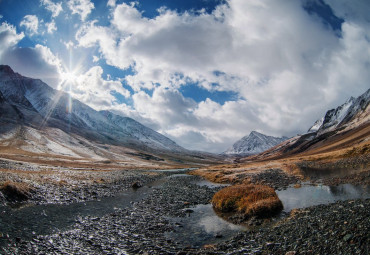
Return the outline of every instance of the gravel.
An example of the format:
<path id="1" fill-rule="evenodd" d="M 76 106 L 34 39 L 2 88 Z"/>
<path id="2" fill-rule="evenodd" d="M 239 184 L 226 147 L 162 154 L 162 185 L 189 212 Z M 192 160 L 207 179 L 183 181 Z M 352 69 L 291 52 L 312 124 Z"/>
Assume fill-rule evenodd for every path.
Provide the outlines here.
<path id="1" fill-rule="evenodd" d="M 133 203 L 131 206 L 100 217 L 89 216 L 78 219 L 71 230 L 50 235 L 36 237 L 31 240 L 16 240 L 3 249 L 2 254 L 291 254 L 366 254 L 369 249 L 370 209 L 370 200 L 359 200 L 343 201 L 325 205 L 321 205 L 293 211 L 289 217 L 283 217 L 273 224 L 267 225 L 240 232 L 229 240 L 200 247 L 184 245 L 180 240 L 173 239 L 168 233 L 174 233 L 183 226 L 179 223 L 169 219 L 173 217 L 187 217 L 190 211 L 186 210 L 198 204 L 208 204 L 213 195 L 220 187 L 199 186 L 193 183 L 200 178 L 195 176 L 166 177 L 166 183 L 157 187 L 153 187 L 150 193 L 141 201 Z"/>

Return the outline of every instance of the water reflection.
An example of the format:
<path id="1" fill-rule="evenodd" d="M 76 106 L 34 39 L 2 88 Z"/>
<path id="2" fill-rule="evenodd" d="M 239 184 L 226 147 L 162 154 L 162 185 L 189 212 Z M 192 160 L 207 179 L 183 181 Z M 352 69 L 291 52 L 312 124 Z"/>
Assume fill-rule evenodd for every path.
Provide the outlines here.
<path id="1" fill-rule="evenodd" d="M 231 223 L 226 221 L 217 215 L 214 211 L 211 204 L 203 205 L 201 204 L 191 209 L 195 211 L 188 216 L 190 217 L 182 218 L 170 218 L 170 220 L 176 223 L 175 225 L 179 226 L 176 230 L 176 232 L 170 232 L 166 233 L 166 236 L 178 241 L 185 245 L 190 245 L 194 247 L 200 247 L 206 244 L 216 243 L 227 239 L 239 232 L 245 230 L 245 227 L 237 225 Z"/>
<path id="2" fill-rule="evenodd" d="M 357 186 L 349 184 L 341 184 L 343 185 L 333 186 L 320 185 L 316 186 L 303 186 L 297 189 L 295 188 L 289 188 L 285 190 L 277 191 L 277 193 L 284 206 L 284 211 L 288 212 L 295 208 L 303 208 L 315 205 L 332 203 L 339 200 L 358 199 L 363 199 L 370 198 L 370 186 Z"/>

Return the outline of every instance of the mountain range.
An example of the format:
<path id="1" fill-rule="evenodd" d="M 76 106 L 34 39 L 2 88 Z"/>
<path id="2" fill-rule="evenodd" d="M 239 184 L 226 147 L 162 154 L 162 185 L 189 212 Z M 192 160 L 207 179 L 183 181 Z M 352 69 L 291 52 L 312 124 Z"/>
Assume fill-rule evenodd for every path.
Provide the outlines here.
<path id="1" fill-rule="evenodd" d="M 130 118 L 121 116 L 108 111 L 97 111 L 77 100 L 70 97 L 67 93 L 53 89 L 40 80 L 25 77 L 13 71 L 9 66 L 0 65 L 0 142 L 2 150 L 13 152 L 19 150 L 19 154 L 30 153 L 65 156 L 81 159 L 86 158 L 97 160 L 131 160 L 133 156 L 142 160 L 169 160 L 175 162 L 184 162 L 184 159 L 200 163 L 220 162 L 223 157 L 208 153 L 190 151 L 183 148 L 170 139 Z M 251 156 L 257 158 L 267 158 L 300 153 L 310 150 L 327 148 L 328 151 L 334 146 L 349 146 L 369 137 L 369 126 L 370 118 L 369 109 L 370 89 L 358 98 L 351 97 L 343 104 L 329 111 L 309 128 L 307 133 L 289 139 L 285 137 L 280 138 L 269 136 L 253 131 L 225 151 L 223 155 Z M 333 144 L 328 148 L 328 144 Z"/>
<path id="2" fill-rule="evenodd" d="M 307 155 L 325 153 L 358 147 L 362 147 L 360 154 L 366 153 L 370 153 L 370 149 L 368 145 L 370 134 L 370 88 L 364 93 L 356 98 L 351 97 L 346 102 L 334 109 L 328 110 L 324 116 L 316 121 L 308 130 L 306 134 L 298 135 L 283 142 L 276 146 L 250 158 L 247 160 L 256 159 L 269 159 L 285 157 L 298 154 Z"/>
<path id="3" fill-rule="evenodd" d="M 44 125 L 57 127 L 67 132 L 72 129 L 82 135 L 87 134 L 98 140 L 109 141 L 113 144 L 124 144 L 133 147 L 145 148 L 147 147 L 159 150 L 168 150 L 178 152 L 186 150 L 173 141 L 149 128 L 130 118 L 117 115 L 107 111 L 103 111 L 99 112 L 75 99 L 70 98 L 68 94 L 54 89 L 50 87 L 42 81 L 24 77 L 16 73 L 8 66 L 0 66 L 0 90 L 5 100 L 12 105 L 14 110 L 19 112 L 19 117 L 28 123 L 41 127 Z M 35 115 L 42 119 L 42 123 L 34 121 Z"/>
<path id="4" fill-rule="evenodd" d="M 26 77 L 14 72 L 9 66 L 0 65 L 0 141 L 2 145 L 34 153 L 46 153 L 57 155 L 81 158 L 106 159 L 123 159 L 127 160 L 127 156 L 135 155 L 140 158 L 149 159 L 163 159 L 157 155 L 165 155 L 175 161 L 182 161 L 178 158 L 187 157 L 201 161 L 210 156 L 214 160 L 214 155 L 186 150 L 167 137 L 145 126 L 131 118 L 118 115 L 108 111 L 97 111 L 77 100 L 70 97 L 67 93 L 53 89 L 40 80 Z"/>

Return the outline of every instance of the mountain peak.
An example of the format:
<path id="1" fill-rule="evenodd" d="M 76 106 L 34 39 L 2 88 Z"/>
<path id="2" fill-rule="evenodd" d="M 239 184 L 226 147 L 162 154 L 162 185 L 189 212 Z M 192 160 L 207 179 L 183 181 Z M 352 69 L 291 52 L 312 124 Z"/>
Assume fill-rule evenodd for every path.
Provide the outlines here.
<path id="1" fill-rule="evenodd" d="M 252 131 L 251 130 L 250 135 L 258 136 L 259 135 L 263 135 L 263 134 L 256 131 Z"/>
<path id="2" fill-rule="evenodd" d="M 14 75 L 15 73 L 10 66 L 6 65 L 0 65 L 0 73 L 3 73 L 9 75 Z"/>
<path id="3" fill-rule="evenodd" d="M 0 100 L 5 100 L 16 107 L 25 116 L 24 123 L 37 126 L 33 121 L 35 116 L 43 120 L 41 125 L 54 127 L 69 133 L 74 132 L 74 134 L 102 143 L 125 146 L 131 148 L 150 151 L 181 152 L 186 152 L 187 150 L 178 145 L 173 141 L 157 132 L 128 117 L 122 117 L 108 111 L 98 112 L 85 104 L 75 99 L 72 99 L 64 92 L 55 90 L 40 80 L 25 77 L 15 72 L 7 65 L 0 65 Z M 70 109 L 66 110 L 66 106 L 70 104 L 71 99 L 73 107 Z"/>
<path id="4" fill-rule="evenodd" d="M 355 116 L 360 112 L 364 110 L 368 105 L 370 101 L 370 88 L 366 92 L 357 98 L 351 97 L 344 103 L 336 108 L 330 110 L 326 112 L 325 116 L 315 122 L 313 126 L 308 130 L 308 133 L 317 132 L 320 134 L 333 130 L 340 126 L 344 126 L 352 120 L 354 116 Z"/>
<path id="5" fill-rule="evenodd" d="M 287 139 L 286 137 L 278 138 L 279 137 L 268 136 L 263 134 L 256 131 L 252 131 L 249 135 L 244 137 L 232 145 L 228 150 L 224 152 L 224 154 L 235 155 L 250 155 L 257 154 L 277 145 Z"/>

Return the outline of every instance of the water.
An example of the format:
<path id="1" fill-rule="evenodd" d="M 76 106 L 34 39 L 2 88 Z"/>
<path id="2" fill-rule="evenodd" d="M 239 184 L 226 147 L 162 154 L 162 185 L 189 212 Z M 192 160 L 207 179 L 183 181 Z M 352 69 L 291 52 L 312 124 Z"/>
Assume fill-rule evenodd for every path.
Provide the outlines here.
<path id="1" fill-rule="evenodd" d="M 288 212 L 295 208 L 303 208 L 316 205 L 322 204 L 326 204 L 335 202 L 339 200 L 358 199 L 363 199 L 370 198 L 370 186 L 359 186 L 348 184 L 341 184 L 343 185 L 333 186 L 320 185 L 316 186 L 303 186 L 300 188 L 289 188 L 285 190 L 276 191 L 278 195 L 284 206 L 284 211 Z"/>
<path id="2" fill-rule="evenodd" d="M 206 244 L 212 244 L 229 239 L 237 233 L 241 231 L 245 230 L 245 227 L 228 222 L 220 217 L 215 213 L 211 204 L 201 205 L 191 208 L 194 212 L 190 213 L 189 217 L 183 218 L 170 218 L 170 220 L 178 226 L 175 232 L 171 232 L 165 233 L 166 236 L 180 242 L 186 246 L 200 247 Z"/>
<path id="3" fill-rule="evenodd" d="M 6 238 L 1 238 L 8 234 L 11 239 L 18 237 L 24 240 L 28 240 L 37 235 L 46 235 L 70 229 L 79 217 L 83 217 L 89 215 L 93 217 L 99 217 L 114 212 L 116 209 L 130 207 L 132 202 L 138 201 L 144 198 L 151 193 L 154 187 L 160 187 L 169 178 L 174 178 L 182 176 L 189 176 L 180 171 L 176 170 L 169 176 L 158 180 L 137 190 L 131 189 L 112 197 L 101 198 L 101 200 L 65 205 L 58 205 L 54 204 L 44 205 L 26 205 L 17 208 L 5 207 L 0 207 L 0 246 L 4 245 L 8 242 Z M 225 240 L 245 229 L 245 227 L 232 224 L 218 216 L 214 211 L 211 204 L 205 205 L 198 205 L 192 208 L 193 212 L 189 213 L 189 217 L 181 218 L 169 218 L 177 227 L 176 232 L 166 233 L 166 235 L 186 245 L 195 247 L 199 247 L 205 244 L 210 244 Z M 347 184 L 332 187 L 323 185 L 315 186 L 311 186 L 305 185 L 298 189 L 290 188 L 276 192 L 284 204 L 284 211 L 288 212 L 294 208 L 302 208 L 314 205 L 331 203 L 339 200 L 343 200 L 361 198 L 370 198 L 370 186 L 356 186 Z M 209 187 L 226 186 L 228 185 L 214 183 L 204 180 L 201 180 L 192 182 L 201 186 L 205 185 Z"/>
<path id="4" fill-rule="evenodd" d="M 76 221 L 80 217 L 89 216 L 100 217 L 106 214 L 112 213 L 117 209 L 123 208 L 131 206 L 131 202 L 138 201 L 146 197 L 151 192 L 152 188 L 162 184 L 164 180 L 159 180 L 150 184 L 150 186 L 145 186 L 137 190 L 131 189 L 121 193 L 113 197 L 104 197 L 99 200 L 69 204 L 65 205 L 61 204 L 52 204 L 40 205 L 26 204 L 20 207 L 13 208 L 4 206 L 0 207 L 0 236 L 4 237 L 8 234 L 11 239 L 18 237 L 28 240 L 37 235 L 46 235 L 51 234 L 69 229 Z M 5 245 L 7 241 L 6 238 L 0 238 L 0 246 Z"/>
<path id="5" fill-rule="evenodd" d="M 246 227 L 240 225 L 236 225 L 229 222 L 218 216 L 213 209 L 211 204 L 201 204 L 190 208 L 193 212 L 189 213 L 188 217 L 168 218 L 177 226 L 176 232 L 171 232 L 165 233 L 166 236 L 179 242 L 186 246 L 200 247 L 206 244 L 212 244 L 229 239 L 237 233 L 246 229 Z M 229 184 L 220 184 L 211 182 L 204 179 L 199 179 L 191 182 L 200 186 L 206 186 L 212 188 L 230 186 Z M 190 176 L 185 174 L 176 174 L 171 177 L 175 178 L 179 176 Z"/>
<path id="6" fill-rule="evenodd" d="M 200 180 L 194 181 L 194 183 L 200 186 L 206 186 L 211 188 L 218 187 L 226 187 L 231 185 L 229 184 L 224 184 L 214 183 L 204 179 Z"/>

